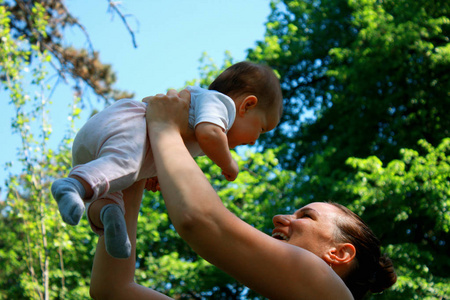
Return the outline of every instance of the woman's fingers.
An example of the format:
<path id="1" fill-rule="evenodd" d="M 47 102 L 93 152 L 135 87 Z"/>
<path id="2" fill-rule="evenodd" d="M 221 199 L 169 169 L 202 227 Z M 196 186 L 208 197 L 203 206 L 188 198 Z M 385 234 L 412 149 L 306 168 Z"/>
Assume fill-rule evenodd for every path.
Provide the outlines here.
<path id="1" fill-rule="evenodd" d="M 191 96 L 189 91 L 185 89 L 181 91 L 178 94 L 179 97 L 189 105 L 190 104 Z"/>
<path id="2" fill-rule="evenodd" d="M 166 95 L 169 96 L 174 96 L 178 95 L 178 92 L 174 89 L 170 89 L 168 90 Z"/>
<path id="3" fill-rule="evenodd" d="M 176 126 L 181 133 L 187 128 L 190 97 L 190 91 L 184 90 L 179 93 L 176 90 L 170 89 L 166 95 L 161 94 L 144 98 L 142 101 L 148 103 L 147 113 L 146 115 L 148 124 L 151 126 Z"/>

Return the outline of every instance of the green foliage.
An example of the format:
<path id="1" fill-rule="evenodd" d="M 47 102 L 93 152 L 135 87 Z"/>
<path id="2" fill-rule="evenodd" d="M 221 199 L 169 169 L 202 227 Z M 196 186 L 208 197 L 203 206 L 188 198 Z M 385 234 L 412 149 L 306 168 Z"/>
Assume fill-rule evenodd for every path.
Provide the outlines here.
<path id="1" fill-rule="evenodd" d="M 446 1 L 427 1 L 325 0 L 321 1 L 273 0 L 265 38 L 249 51 L 248 59 L 266 62 L 280 74 L 285 101 L 285 114 L 279 128 L 261 138 L 262 153 L 249 152 L 237 159 L 241 172 L 235 182 L 224 181 L 218 168 L 205 157 L 196 158 L 198 163 L 228 208 L 251 225 L 267 233 L 271 232 L 274 214 L 289 213 L 308 202 L 332 200 L 346 205 L 363 217 L 381 239 L 384 250 L 394 261 L 400 279 L 393 288 L 368 299 L 450 299 L 449 257 L 450 225 L 449 204 L 450 161 L 449 119 L 445 114 L 449 107 L 449 56 L 450 4 Z M 47 117 L 49 87 L 44 83 L 48 76 L 48 61 L 59 60 L 64 71 L 71 70 L 76 79 L 72 118 L 80 114 L 80 81 L 91 82 L 94 93 L 107 98 L 118 96 L 111 86 L 115 79 L 110 67 L 99 63 L 98 54 L 86 49 L 60 48 L 62 27 L 79 25 L 57 0 L 42 2 L 22 2 L 27 13 L 23 14 L 16 1 L 0 1 L 0 81 L 16 110 L 11 127 L 21 138 L 19 153 L 24 172 L 9 179 L 7 199 L 0 206 L 0 299 L 88 299 L 89 280 L 96 239 L 84 219 L 80 226 L 68 227 L 60 219 L 49 189 L 51 181 L 66 175 L 70 167 L 70 147 L 74 131 L 72 123 L 58 150 L 48 149 L 47 143 L 52 130 Z M 145 193 L 138 226 L 136 281 L 179 299 L 262 299 L 260 297 L 197 256 L 177 235 L 167 215 L 164 204 L 158 193 Z M 229 55 L 220 68 L 205 55 L 201 59 L 201 80 L 188 82 L 208 86 L 221 70 L 234 62 Z M 52 49 L 51 54 L 41 49 Z"/>
<path id="2" fill-rule="evenodd" d="M 27 41 L 21 44 L 22 51 L 30 53 L 37 53 L 45 49 L 48 53 L 48 60 L 52 62 L 51 66 L 55 74 L 53 84 L 57 85 L 63 81 L 72 86 L 72 88 L 83 101 L 89 92 L 108 101 L 134 97 L 131 93 L 115 89 L 116 75 L 110 65 L 102 63 L 98 52 L 94 51 L 84 27 L 68 10 L 63 0 L 32 1 L 12 0 L 5 1 L 1 0 L 0 4 L 2 8 L 8 12 L 9 30 L 13 41 Z M 65 39 L 65 33 L 68 28 L 81 31 L 86 37 L 87 48 L 75 49 Z"/>
<path id="3" fill-rule="evenodd" d="M 94 245 L 92 235 L 86 225 L 72 231 L 61 221 L 54 202 L 49 191 L 51 180 L 62 176 L 70 166 L 70 152 L 68 146 L 71 142 L 70 137 L 63 141 L 58 154 L 46 147 L 51 133 L 51 126 L 48 120 L 48 101 L 46 96 L 50 89 L 43 81 L 48 75 L 46 68 L 51 56 L 45 51 L 41 51 L 39 39 L 46 37 L 47 18 L 44 7 L 38 3 L 32 9 L 29 17 L 34 27 L 33 35 L 36 41 L 34 45 L 30 45 L 28 40 L 21 37 L 15 38 L 10 28 L 12 14 L 0 5 L 0 38 L 2 42 L 0 57 L 1 83 L 15 109 L 15 115 L 12 121 L 12 129 L 22 138 L 18 151 L 19 159 L 23 166 L 23 174 L 9 177 L 6 200 L 0 203 L 0 270 L 0 299 L 79 299 L 88 297 L 88 287 L 91 264 L 91 255 Z"/>
<path id="4" fill-rule="evenodd" d="M 401 159 L 391 161 L 385 167 L 377 157 L 369 157 L 365 159 L 349 158 L 347 164 L 356 169 L 357 173 L 353 178 L 349 178 L 340 188 L 348 194 L 347 202 L 349 208 L 361 215 L 371 226 L 386 246 L 386 250 L 393 260 L 399 275 L 399 279 L 392 291 L 385 292 L 386 299 L 440 299 L 448 297 L 450 290 L 450 279 L 447 272 L 450 267 L 450 246 L 448 242 L 450 238 L 450 138 L 446 138 L 436 148 L 422 139 L 419 143 L 426 154 L 422 156 L 416 151 L 411 149 L 401 149 Z"/>
<path id="5" fill-rule="evenodd" d="M 51 179 L 62 176 L 60 167 L 66 165 L 65 170 L 69 167 L 67 159 L 70 155 L 67 149 L 58 155 L 49 152 L 46 159 L 39 162 L 41 169 L 11 177 L 6 201 L 1 203 L 0 226 L 2 230 L 0 257 L 0 267 L 3 271 L 0 275 L 0 296 L 6 299 L 43 299 L 47 296 L 51 299 L 86 299 L 88 295 L 90 272 L 92 261 L 92 255 L 96 240 L 90 231 L 85 220 L 76 229 L 72 229 L 62 222 L 55 203 L 51 196 L 49 189 Z"/>
<path id="6" fill-rule="evenodd" d="M 332 170 L 344 168 L 346 158 L 350 156 L 362 157 L 376 155 L 386 162 L 398 157 L 399 150 L 404 147 L 416 149 L 418 139 L 425 139 L 434 145 L 450 135 L 450 124 L 444 113 L 449 109 L 449 91 L 450 81 L 448 52 L 449 48 L 450 8 L 448 1 L 311 1 L 287 0 L 273 2 L 273 11 L 269 17 L 265 39 L 249 52 L 249 59 L 266 62 L 280 72 L 285 102 L 285 113 L 280 127 L 261 140 L 268 149 L 286 143 L 285 150 L 281 153 L 280 162 L 286 167 L 295 170 L 300 170 L 323 158 L 329 169 L 328 175 L 332 181 L 337 179 Z"/>
<path id="7" fill-rule="evenodd" d="M 224 70 L 230 66 L 234 63 L 230 53 L 226 50 L 224 62 L 221 68 L 218 67 L 212 59 L 206 52 L 203 53 L 199 61 L 201 65 L 199 69 L 200 71 L 200 79 L 196 79 L 186 82 L 186 86 L 191 86 L 196 85 L 200 86 L 204 88 L 208 88 L 208 87 L 217 76 Z"/>
<path id="8" fill-rule="evenodd" d="M 449 298 L 448 254 L 449 250 L 448 213 L 448 143 L 450 120 L 445 113 L 450 109 L 449 93 L 450 5 L 448 1 L 381 1 L 373 0 L 361 1 L 345 0 L 321 1 L 281 0 L 272 2 L 272 12 L 268 19 L 266 35 L 248 55 L 251 60 L 265 62 L 279 71 L 285 102 L 285 114 L 278 129 L 260 139 L 265 149 L 282 145 L 278 157 L 283 168 L 297 170 L 299 183 L 298 196 L 306 201 L 331 200 L 348 205 L 362 215 L 374 229 L 394 259 L 399 273 L 399 282 L 393 290 L 372 298 L 395 299 L 432 299 Z"/>

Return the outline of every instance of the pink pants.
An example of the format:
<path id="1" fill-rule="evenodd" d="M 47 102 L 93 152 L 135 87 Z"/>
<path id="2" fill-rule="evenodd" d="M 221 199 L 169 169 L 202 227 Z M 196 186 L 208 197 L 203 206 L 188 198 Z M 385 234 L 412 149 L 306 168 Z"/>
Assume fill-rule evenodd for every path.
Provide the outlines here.
<path id="1" fill-rule="evenodd" d="M 89 204 L 100 198 L 110 199 L 117 203 L 125 213 L 122 191 L 140 179 L 156 176 L 156 170 L 147 133 L 147 126 L 145 117 L 146 109 L 146 104 L 131 100 L 121 100 L 92 117 L 79 131 L 74 141 L 72 152 L 74 167 L 69 175 L 75 175 L 85 180 L 91 187 L 94 193 L 93 197 L 89 200 Z M 102 231 L 90 224 L 95 233 L 101 234 Z"/>

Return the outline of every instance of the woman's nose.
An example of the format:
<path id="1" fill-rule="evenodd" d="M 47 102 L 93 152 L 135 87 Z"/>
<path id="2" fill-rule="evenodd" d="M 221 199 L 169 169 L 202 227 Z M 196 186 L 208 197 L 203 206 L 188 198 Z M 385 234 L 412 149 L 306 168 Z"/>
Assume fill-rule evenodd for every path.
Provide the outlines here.
<path id="1" fill-rule="evenodd" d="M 286 226 L 290 224 L 291 218 L 290 216 L 286 215 L 277 215 L 273 217 L 273 224 L 276 226 Z"/>

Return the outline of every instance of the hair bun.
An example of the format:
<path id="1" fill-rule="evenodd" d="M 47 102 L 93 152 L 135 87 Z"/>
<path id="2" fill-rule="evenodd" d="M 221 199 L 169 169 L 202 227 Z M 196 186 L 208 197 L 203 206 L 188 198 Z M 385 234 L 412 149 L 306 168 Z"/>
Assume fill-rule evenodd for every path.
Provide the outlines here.
<path id="1" fill-rule="evenodd" d="M 379 293 L 393 285 L 397 280 L 397 276 L 394 269 L 392 260 L 385 254 L 380 257 L 378 265 L 374 275 L 374 281 L 369 290 L 373 293 Z"/>

